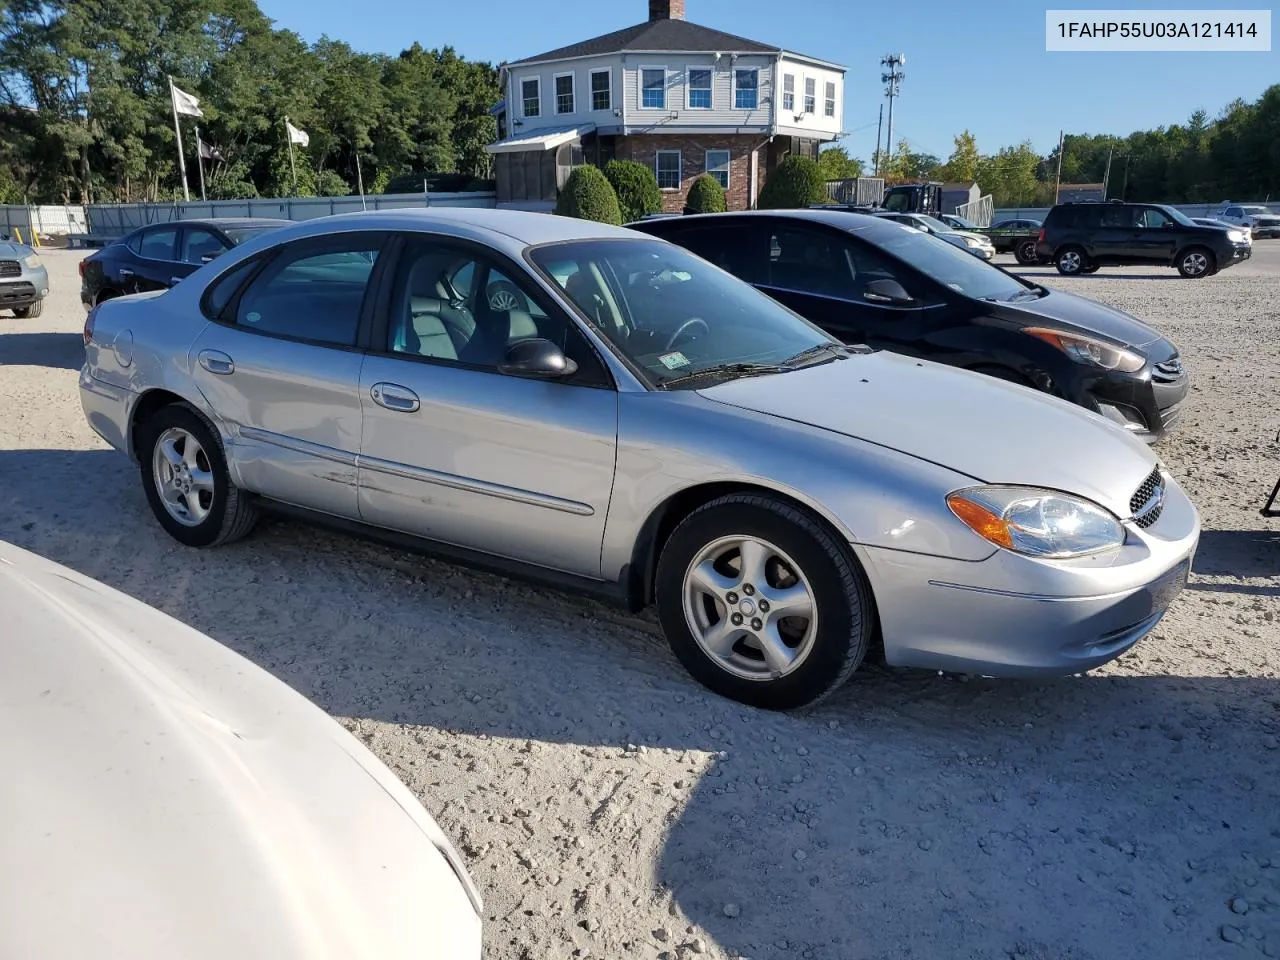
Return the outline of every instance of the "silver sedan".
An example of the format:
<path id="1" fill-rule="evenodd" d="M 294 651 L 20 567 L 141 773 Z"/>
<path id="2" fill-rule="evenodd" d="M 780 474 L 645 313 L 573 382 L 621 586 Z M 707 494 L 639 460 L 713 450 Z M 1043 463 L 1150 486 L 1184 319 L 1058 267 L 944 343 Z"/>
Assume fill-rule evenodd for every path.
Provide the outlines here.
<path id="1" fill-rule="evenodd" d="M 725 696 L 768 708 L 793 709 L 838 688 L 878 641 L 891 664 L 999 675 L 1071 674 L 1116 658 L 1151 630 L 1183 587 L 1199 534 L 1198 512 L 1146 445 L 1081 408 L 980 374 L 841 344 L 752 287 L 679 247 L 631 231 L 549 215 L 486 210 L 357 213 L 301 223 L 246 242 L 167 291 L 107 301 L 88 317 L 81 395 L 88 422 L 106 441 L 138 461 L 143 490 L 159 523 L 180 542 L 202 548 L 245 536 L 262 510 L 282 511 L 640 607 L 654 603 L 675 655 L 698 680 Z"/>

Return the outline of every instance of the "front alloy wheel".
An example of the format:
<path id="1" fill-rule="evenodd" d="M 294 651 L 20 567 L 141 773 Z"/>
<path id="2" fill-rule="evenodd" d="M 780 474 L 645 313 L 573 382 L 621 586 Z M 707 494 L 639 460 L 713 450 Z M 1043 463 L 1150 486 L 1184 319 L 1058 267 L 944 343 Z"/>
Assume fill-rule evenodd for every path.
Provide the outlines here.
<path id="1" fill-rule="evenodd" d="M 1208 275 L 1213 272 L 1213 265 L 1212 255 L 1205 250 L 1194 248 L 1184 253 L 1178 263 L 1179 273 L 1185 278 L 1197 279 Z"/>

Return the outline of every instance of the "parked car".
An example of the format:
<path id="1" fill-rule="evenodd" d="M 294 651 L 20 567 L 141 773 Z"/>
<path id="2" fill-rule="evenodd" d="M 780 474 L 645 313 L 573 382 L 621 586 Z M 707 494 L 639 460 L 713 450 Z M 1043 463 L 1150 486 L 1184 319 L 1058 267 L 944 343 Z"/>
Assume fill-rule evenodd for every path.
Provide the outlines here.
<path id="1" fill-rule="evenodd" d="M 43 301 L 49 291 L 49 281 L 47 271 L 33 247 L 6 239 L 0 241 L 0 309 L 11 309 L 16 317 L 23 319 L 39 317 L 43 309 Z"/>
<path id="2" fill-rule="evenodd" d="M 237 957 L 319 960 L 332 957 L 480 960 L 482 935 L 480 898 L 457 851 L 415 797 L 382 762 L 324 712 L 265 671 L 205 635 L 113 588 L 10 544 L 0 541 L 0 605 L 5 617 L 4 643 L 0 643 L 0 718 L 7 775 L 0 805 L 7 823 L 0 860 L 0 957 L 216 960 Z"/>
<path id="3" fill-rule="evenodd" d="M 983 260 L 990 261 L 995 256 L 995 249 L 990 239 L 983 235 L 953 229 L 941 221 L 931 216 L 915 213 L 877 212 L 875 216 L 904 225 L 934 236 Z"/>
<path id="4" fill-rule="evenodd" d="M 377 211 L 304 222 L 248 241 L 162 294 L 104 302 L 88 316 L 80 395 L 89 424 L 111 445 L 137 459 L 146 499 L 161 526 L 184 545 L 211 546 L 245 536 L 262 509 L 275 509 L 642 608 L 653 601 L 676 656 L 697 679 L 725 696 L 769 709 L 798 707 L 827 695 L 852 673 L 877 635 L 891 664 L 994 674 L 1071 674 L 1112 659 L 1149 631 L 1181 587 L 1200 526 L 1195 508 L 1145 445 L 1099 416 L 1015 385 L 913 358 L 847 347 L 749 285 L 675 245 L 630 230 L 534 212 L 457 209 Z M 1058 330 L 1063 349 L 1126 361 L 1131 354 Z M 869 291 L 888 298 L 891 282 Z"/>
<path id="5" fill-rule="evenodd" d="M 875 217 L 812 211 L 779 211 L 712 215 L 666 222 L 632 224 L 634 229 L 678 243 L 745 280 L 846 343 L 858 343 L 962 367 L 1053 394 L 1101 414 L 1146 441 L 1156 440 L 1175 424 L 1190 383 L 1175 344 L 1127 313 L 1065 292 L 1054 291 L 977 260 L 930 236 Z"/>
<path id="6" fill-rule="evenodd" d="M 1036 246 L 1042 225 L 1041 221 L 1030 219 L 1007 219 L 998 222 L 982 231 L 992 242 L 996 252 L 1012 252 L 1020 264 L 1027 265 L 1038 263 L 1039 259 L 1036 253 Z"/>
<path id="7" fill-rule="evenodd" d="M 216 218 L 200 220 L 187 220 L 153 224 L 134 230 L 84 258 L 78 267 L 82 279 L 81 300 L 86 309 L 113 297 L 171 287 L 202 265 L 248 239 L 289 224 L 288 220 L 261 218 Z"/>
<path id="8" fill-rule="evenodd" d="M 1280 214 L 1274 213 L 1266 206 L 1256 205 L 1224 204 L 1222 210 L 1215 215 L 1218 219 L 1249 230 L 1254 238 L 1271 238 L 1280 237 Z"/>
<path id="9" fill-rule="evenodd" d="M 979 231 L 983 228 L 963 217 L 952 214 L 940 214 L 937 218 L 950 227 L 955 230 L 964 231 Z"/>
<path id="10" fill-rule="evenodd" d="M 1201 279 L 1251 257 L 1251 243 L 1243 230 L 1226 231 L 1197 224 L 1172 206 L 1112 201 L 1104 203 L 1080 202 L 1057 204 L 1046 216 L 1037 245 L 1038 257 L 1054 264 L 1062 275 L 1088 274 L 1108 265 L 1154 265 L 1175 267 L 1184 278 Z"/>

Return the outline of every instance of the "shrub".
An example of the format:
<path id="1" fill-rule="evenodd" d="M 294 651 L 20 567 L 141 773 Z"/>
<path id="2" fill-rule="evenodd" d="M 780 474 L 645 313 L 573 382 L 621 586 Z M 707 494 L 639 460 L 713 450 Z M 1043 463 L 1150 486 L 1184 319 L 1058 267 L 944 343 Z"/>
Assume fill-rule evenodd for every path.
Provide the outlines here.
<path id="1" fill-rule="evenodd" d="M 623 222 L 628 223 L 642 219 L 647 214 L 659 212 L 662 208 L 662 198 L 654 171 L 644 164 L 627 160 L 611 160 L 604 166 L 604 174 L 616 192 Z"/>
<path id="2" fill-rule="evenodd" d="M 727 202 L 725 192 L 717 180 L 708 174 L 704 174 L 696 178 L 690 189 L 685 207 L 685 213 L 693 214 L 706 213 L 719 213 L 727 211 Z"/>
<path id="3" fill-rule="evenodd" d="M 789 155 L 783 160 L 769 177 L 758 199 L 758 207 L 764 209 L 806 208 L 810 205 L 826 201 L 827 195 L 825 184 L 816 161 L 808 157 Z"/>
<path id="4" fill-rule="evenodd" d="M 595 166 L 585 165 L 573 169 L 559 195 L 555 210 L 555 214 L 615 225 L 622 225 L 622 218 L 617 195 L 603 173 Z"/>

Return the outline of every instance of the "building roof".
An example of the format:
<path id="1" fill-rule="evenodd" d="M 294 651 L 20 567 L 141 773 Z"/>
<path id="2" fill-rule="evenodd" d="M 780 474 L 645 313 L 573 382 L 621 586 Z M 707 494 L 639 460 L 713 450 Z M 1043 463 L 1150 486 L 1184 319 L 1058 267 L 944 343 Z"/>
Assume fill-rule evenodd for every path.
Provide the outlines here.
<path id="1" fill-rule="evenodd" d="M 506 139 L 487 145 L 486 151 L 492 154 L 499 153 L 550 150 L 577 139 L 596 130 L 596 124 L 590 122 L 564 126 L 535 128 L 531 131 L 516 134 Z"/>
<path id="2" fill-rule="evenodd" d="M 607 34 L 510 63 L 507 67 L 625 52 L 779 53 L 783 51 L 776 45 L 765 44 L 706 27 L 681 19 L 658 19 L 644 22 Z"/>

